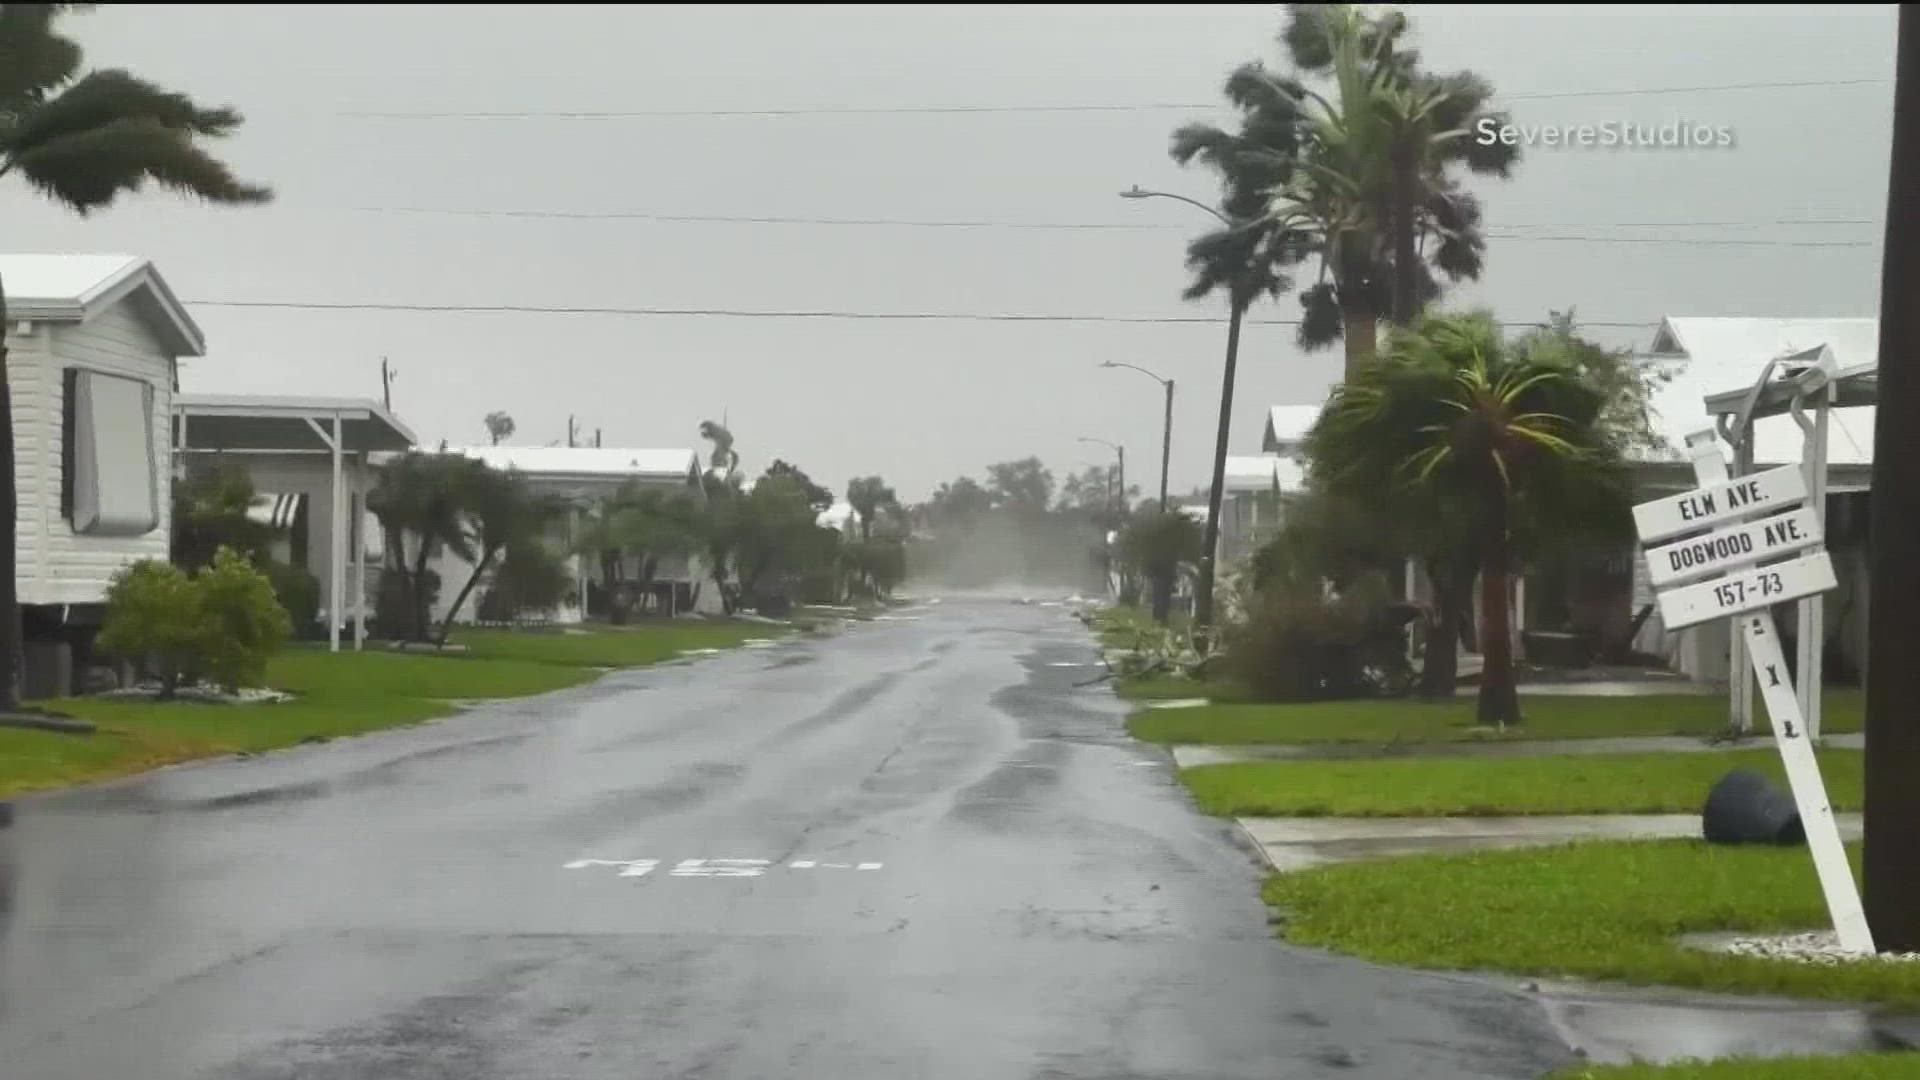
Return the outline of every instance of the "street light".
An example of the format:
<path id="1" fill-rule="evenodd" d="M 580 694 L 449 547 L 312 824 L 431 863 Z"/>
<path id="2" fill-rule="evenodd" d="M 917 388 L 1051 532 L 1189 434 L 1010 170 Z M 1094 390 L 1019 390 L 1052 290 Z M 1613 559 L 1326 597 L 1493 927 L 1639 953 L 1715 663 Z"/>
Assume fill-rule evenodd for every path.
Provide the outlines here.
<path id="1" fill-rule="evenodd" d="M 1212 206 L 1191 198 L 1173 193 L 1144 190 L 1136 184 L 1128 190 L 1120 192 L 1120 197 L 1129 199 L 1166 198 L 1177 200 L 1199 208 L 1209 213 L 1228 227 L 1235 227 L 1236 223 Z"/>
<path id="2" fill-rule="evenodd" d="M 1126 498 L 1125 475 L 1125 453 L 1124 446 L 1116 443 L 1101 439 L 1086 437 L 1079 437 L 1078 441 L 1104 445 L 1115 450 L 1118 458 L 1118 492 L 1120 505 L 1124 507 Z"/>
<path id="3" fill-rule="evenodd" d="M 1240 332 L 1245 308 L 1251 297 L 1243 299 L 1237 289 L 1230 292 L 1230 319 L 1223 374 L 1220 409 L 1206 521 L 1193 616 L 1195 645 L 1205 650 L 1212 622 L 1216 551 L 1219 541 L 1219 525 Z M 1119 195 L 1126 199 L 1168 198 L 1202 209 L 1231 230 L 1243 226 L 1208 204 L 1174 193 L 1144 190 L 1137 185 Z"/>
<path id="4" fill-rule="evenodd" d="M 1145 374 L 1162 384 L 1165 392 L 1165 410 L 1163 424 L 1163 447 L 1159 497 L 1161 512 L 1166 512 L 1168 508 L 1168 473 L 1170 457 L 1170 434 L 1175 381 L 1139 366 L 1123 362 L 1105 361 L 1099 366 L 1103 368 L 1128 368 Z"/>

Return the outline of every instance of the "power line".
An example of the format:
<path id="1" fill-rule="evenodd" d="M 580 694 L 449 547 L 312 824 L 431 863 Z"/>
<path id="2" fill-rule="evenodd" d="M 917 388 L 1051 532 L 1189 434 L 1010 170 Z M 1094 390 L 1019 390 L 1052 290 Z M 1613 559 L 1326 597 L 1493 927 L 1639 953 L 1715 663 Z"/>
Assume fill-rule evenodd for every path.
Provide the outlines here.
<path id="1" fill-rule="evenodd" d="M 500 314 L 617 315 L 621 316 L 880 321 L 947 321 L 1023 323 L 1212 324 L 1227 321 L 1221 316 L 1147 316 L 1045 313 L 873 312 L 826 309 L 757 310 L 753 309 L 522 305 L 518 304 L 420 304 L 376 302 L 189 299 L 186 304 L 207 307 L 296 310 Z M 1610 328 L 1643 328 L 1659 325 L 1652 321 L 1582 320 L 1580 326 Z M 1302 320 L 1248 318 L 1246 324 L 1298 326 Z M 1502 323 L 1508 326 L 1537 326 L 1543 322 L 1521 320 Z"/>
<path id="2" fill-rule="evenodd" d="M 640 211 L 576 211 L 516 209 L 471 209 L 408 207 L 358 207 L 357 212 L 539 220 L 605 221 L 618 220 L 682 223 L 879 227 L 948 229 L 992 229 L 1038 231 L 1193 231 L 1192 226 L 1161 223 L 1030 222 L 1013 221 L 668 214 Z M 1489 231 L 1487 238 L 1532 241 L 1609 243 L 1657 243 L 1714 246 L 1873 247 L 1875 241 L 1825 241 L 1681 237 L 1613 237 L 1582 235 L 1541 235 Z M 1719 227 L 1801 225 L 1879 224 L 1866 219 L 1781 219 L 1772 221 L 1686 223 L 1682 222 L 1511 224 L 1503 228 L 1581 228 L 1648 227 L 1679 228 L 1693 225 Z"/>
<path id="3" fill-rule="evenodd" d="M 832 106 L 743 109 L 567 110 L 525 111 L 345 111 L 338 115 L 355 119 L 404 120 L 505 120 L 556 119 L 571 120 L 829 116 L 1010 114 L 1031 113 L 1114 113 L 1171 111 L 1220 110 L 1231 108 L 1226 103 L 1144 103 L 989 105 L 932 105 L 841 107 Z M 1501 99 L 1510 101 L 1748 91 L 1767 89 L 1800 89 L 1879 85 L 1891 85 L 1891 79 L 1856 78 L 1852 79 L 1789 80 L 1663 87 L 1547 91 L 1501 95 Z"/>

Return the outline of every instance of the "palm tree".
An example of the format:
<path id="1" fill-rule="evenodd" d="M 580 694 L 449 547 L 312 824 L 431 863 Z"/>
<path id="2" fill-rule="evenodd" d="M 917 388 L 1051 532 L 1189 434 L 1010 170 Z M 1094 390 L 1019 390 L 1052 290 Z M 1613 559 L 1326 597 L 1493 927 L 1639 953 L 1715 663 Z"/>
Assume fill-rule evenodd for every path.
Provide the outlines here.
<path id="1" fill-rule="evenodd" d="M 739 455 L 733 450 L 734 438 L 729 429 L 721 424 L 709 420 L 702 422 L 699 428 L 700 437 L 712 443 L 711 466 L 713 473 L 730 484 L 736 481 L 738 475 Z"/>
<path id="2" fill-rule="evenodd" d="M 504 440 L 510 438 L 516 432 L 516 425 L 512 417 L 504 411 L 496 411 L 488 414 L 484 419 L 491 445 L 497 446 Z"/>
<path id="3" fill-rule="evenodd" d="M 1202 551 L 1202 533 L 1198 524 L 1188 515 L 1176 510 L 1153 510 L 1133 519 L 1121 532 L 1119 546 L 1120 557 L 1127 566 L 1149 582 L 1151 589 L 1151 609 L 1153 619 L 1162 626 L 1168 622 L 1175 583 L 1182 565 L 1196 562 Z"/>
<path id="4" fill-rule="evenodd" d="M 878 475 L 851 480 L 847 490 L 847 499 L 858 517 L 862 543 L 870 542 L 872 535 L 872 525 L 877 514 L 885 508 L 898 506 L 896 493 Z"/>
<path id="5" fill-rule="evenodd" d="M 1435 268 L 1450 281 L 1478 279 L 1485 249 L 1479 202 L 1459 187 L 1456 165 L 1478 174 L 1507 178 L 1518 157 L 1518 147 L 1496 140 L 1485 146 L 1469 135 L 1475 117 L 1503 118 L 1489 109 L 1492 86 L 1471 71 L 1438 76 L 1421 71 L 1417 54 L 1400 46 L 1409 22 L 1395 9 L 1371 17 L 1354 5 L 1292 5 L 1282 39 L 1299 71 L 1330 78 L 1336 94 L 1332 101 L 1303 87 L 1308 102 L 1309 160 L 1296 185 L 1279 193 L 1276 209 L 1279 219 L 1318 234 L 1334 280 L 1302 296 L 1309 309 L 1301 331 L 1331 329 L 1327 308 L 1338 307 L 1343 331 L 1349 336 L 1348 378 L 1373 350 L 1351 345 L 1351 334 L 1363 333 L 1362 346 L 1371 346 L 1373 322 L 1360 323 L 1369 310 L 1377 322 L 1383 282 L 1390 282 L 1390 314 L 1395 325 L 1408 326 L 1421 308 L 1440 294 Z"/>
<path id="6" fill-rule="evenodd" d="M 550 524 L 565 511 L 562 501 L 533 492 L 519 472 L 490 469 L 483 465 L 459 476 L 462 487 L 458 501 L 465 526 L 467 545 L 478 557 L 468 578 L 442 620 L 436 640 L 443 646 L 448 639 L 453 625 L 473 590 L 505 553 L 537 543 Z"/>
<path id="7" fill-rule="evenodd" d="M 376 486 L 367 494 L 367 508 L 378 519 L 386 539 L 387 572 L 397 573 L 406 586 L 408 604 L 405 637 L 415 641 L 429 640 L 431 596 L 428 562 L 436 551 L 444 550 L 471 564 L 476 559 L 464 523 L 464 500 L 474 488 L 469 474 L 486 467 L 479 461 L 454 455 L 411 452 L 378 467 Z M 416 544 L 410 567 L 405 542 L 411 536 Z"/>
<path id="8" fill-rule="evenodd" d="M 232 108 L 207 108 L 120 69 L 102 69 L 78 76 L 82 59 L 80 46 L 54 29 L 55 18 L 83 5 L 63 4 L 0 4 L 0 176 L 18 174 L 35 190 L 82 216 L 113 203 L 120 194 L 140 192 L 150 182 L 191 197 L 226 204 L 261 204 L 272 197 L 267 188 L 242 182 L 196 141 L 231 134 L 243 120 Z M 17 596 L 17 496 L 11 391 L 6 375 L 6 346 L 0 337 L 0 641 L 0 711 L 18 708 L 21 627 Z M 0 327 L 7 324 L 4 285 L 0 282 Z"/>
<path id="9" fill-rule="evenodd" d="M 1890 180 L 1883 262 L 1879 352 L 1879 398 L 1871 497 L 1870 659 L 1867 667 L 1865 808 L 1868 828 L 1864 860 L 1864 904 L 1877 948 L 1898 952 L 1920 951 L 1920 906 L 1913 901 L 1920 884 L 1920 834 L 1910 826 L 1920 815 L 1920 723 L 1920 669 L 1912 661 L 1920 652 L 1920 609 L 1913 603 L 1920 586 L 1912 539 L 1920 527 L 1920 324 L 1911 300 L 1920 284 L 1920 217 L 1910 196 L 1920 181 L 1920 25 L 1909 8 L 1899 14 Z"/>
<path id="10" fill-rule="evenodd" d="M 1313 435 L 1316 470 L 1334 492 L 1402 505 L 1425 505 L 1450 516 L 1470 539 L 1477 558 L 1484 615 L 1480 635 L 1484 664 L 1478 707 L 1480 722 L 1502 726 L 1520 721 L 1511 656 L 1508 586 L 1521 538 L 1582 503 L 1619 508 L 1625 497 L 1616 455 L 1598 421 L 1605 401 L 1592 385 L 1549 353 L 1509 348 L 1489 314 L 1428 318 L 1390 337 L 1383 355 L 1335 393 Z"/>

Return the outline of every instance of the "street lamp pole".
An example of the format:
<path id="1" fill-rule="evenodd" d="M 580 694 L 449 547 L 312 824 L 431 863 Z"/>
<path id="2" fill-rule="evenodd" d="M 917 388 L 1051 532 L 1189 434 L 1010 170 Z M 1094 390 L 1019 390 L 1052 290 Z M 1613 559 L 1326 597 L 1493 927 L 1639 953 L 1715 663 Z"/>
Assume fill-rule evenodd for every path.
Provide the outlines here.
<path id="1" fill-rule="evenodd" d="M 1206 521 L 1193 615 L 1195 646 L 1205 651 L 1213 619 L 1215 566 L 1219 535 L 1219 522 L 1224 483 L 1225 461 L 1228 447 L 1239 338 L 1246 305 L 1236 296 L 1230 296 L 1230 317 L 1221 395 L 1221 402 Z M 1238 223 L 1208 204 L 1174 193 L 1144 190 L 1137 185 L 1119 195 L 1128 199 L 1167 198 L 1201 208 L 1229 229 L 1240 227 Z"/>
<path id="2" fill-rule="evenodd" d="M 1161 383 L 1164 389 L 1165 404 L 1164 408 L 1161 473 L 1159 495 L 1160 508 L 1163 513 L 1169 509 L 1168 474 L 1170 459 L 1170 437 L 1173 399 L 1175 382 L 1143 367 L 1123 362 L 1107 361 L 1099 365 L 1104 368 L 1128 368 L 1145 374 Z"/>

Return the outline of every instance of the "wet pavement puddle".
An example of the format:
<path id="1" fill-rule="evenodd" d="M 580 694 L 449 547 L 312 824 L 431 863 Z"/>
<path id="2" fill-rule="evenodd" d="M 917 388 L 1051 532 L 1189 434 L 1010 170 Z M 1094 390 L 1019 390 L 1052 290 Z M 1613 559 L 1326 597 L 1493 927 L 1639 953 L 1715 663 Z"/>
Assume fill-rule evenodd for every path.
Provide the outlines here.
<path id="1" fill-rule="evenodd" d="M 814 860 L 794 860 L 781 867 L 766 859 L 696 858 L 680 860 L 668 871 L 668 876 L 679 878 L 736 878 L 765 876 L 768 870 L 836 870 L 873 871 L 881 869 L 884 864 L 879 862 L 826 862 Z M 660 869 L 663 859 L 577 859 L 564 864 L 562 869 L 617 869 L 615 876 L 625 878 L 645 877 Z"/>

